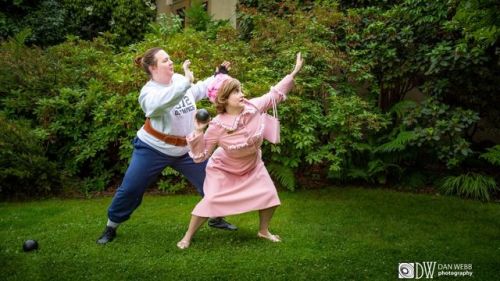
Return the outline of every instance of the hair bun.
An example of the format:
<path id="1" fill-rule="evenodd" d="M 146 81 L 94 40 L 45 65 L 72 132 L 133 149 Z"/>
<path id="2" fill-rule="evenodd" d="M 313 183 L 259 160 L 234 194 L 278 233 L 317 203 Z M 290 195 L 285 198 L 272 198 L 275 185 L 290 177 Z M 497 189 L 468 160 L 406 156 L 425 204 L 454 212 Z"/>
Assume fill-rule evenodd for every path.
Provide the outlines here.
<path id="1" fill-rule="evenodd" d="M 143 57 L 141 56 L 137 57 L 134 59 L 134 64 L 138 67 L 142 67 Z"/>

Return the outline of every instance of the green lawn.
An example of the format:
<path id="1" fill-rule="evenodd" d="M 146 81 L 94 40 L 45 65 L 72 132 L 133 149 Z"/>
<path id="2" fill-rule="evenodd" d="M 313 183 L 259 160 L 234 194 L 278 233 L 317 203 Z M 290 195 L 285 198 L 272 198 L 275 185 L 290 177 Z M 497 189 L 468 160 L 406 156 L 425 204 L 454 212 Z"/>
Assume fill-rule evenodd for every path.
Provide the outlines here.
<path id="1" fill-rule="evenodd" d="M 105 246 L 96 245 L 95 241 L 103 229 L 110 197 L 86 200 L 50 200 L 22 203 L 0 203 L 0 275 L 2 280 L 398 280 L 398 264 L 402 262 L 417 262 L 434 261 L 438 264 L 472 264 L 473 277 L 437 277 L 437 268 L 433 279 L 441 280 L 498 280 L 500 265 L 500 204 L 479 202 L 448 197 L 402 193 L 392 191 L 349 188 L 331 188 L 317 191 L 281 192 L 282 206 L 277 210 L 271 230 L 283 238 L 283 243 L 277 244 L 256 238 L 258 215 L 253 213 L 229 217 L 228 220 L 241 228 L 236 232 L 220 231 L 203 226 L 189 249 L 182 251 L 176 248 L 176 243 L 182 236 L 187 226 L 191 210 L 199 199 L 193 195 L 163 196 L 146 196 L 142 205 L 128 222 L 120 227 L 116 240 Z M 26 254 L 21 250 L 23 241 L 30 238 L 39 240 L 40 250 Z"/>

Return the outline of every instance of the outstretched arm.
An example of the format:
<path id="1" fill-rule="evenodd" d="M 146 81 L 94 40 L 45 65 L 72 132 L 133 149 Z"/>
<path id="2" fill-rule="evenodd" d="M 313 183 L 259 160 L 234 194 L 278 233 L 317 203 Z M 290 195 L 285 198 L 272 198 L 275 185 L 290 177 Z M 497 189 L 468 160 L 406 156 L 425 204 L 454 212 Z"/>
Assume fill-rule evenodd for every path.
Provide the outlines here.
<path id="1" fill-rule="evenodd" d="M 262 112 L 266 111 L 272 107 L 272 99 L 274 99 L 276 103 L 278 103 L 286 99 L 287 93 L 292 89 L 293 85 L 293 81 L 295 77 L 302 67 L 303 61 L 300 51 L 296 57 L 296 63 L 294 68 L 292 72 L 286 76 L 277 84 L 273 87 L 271 89 L 268 93 L 263 95 L 263 96 L 252 99 L 249 101 L 252 103 Z"/>

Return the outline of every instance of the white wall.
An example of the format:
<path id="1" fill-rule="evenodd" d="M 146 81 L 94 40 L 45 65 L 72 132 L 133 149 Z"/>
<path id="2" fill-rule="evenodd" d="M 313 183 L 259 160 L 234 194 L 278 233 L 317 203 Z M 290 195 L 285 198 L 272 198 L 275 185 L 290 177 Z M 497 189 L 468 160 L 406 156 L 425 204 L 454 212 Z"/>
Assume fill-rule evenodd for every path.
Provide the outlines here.
<path id="1" fill-rule="evenodd" d="M 232 26 L 236 28 L 236 10 L 237 0 L 211 0 L 210 2 L 209 0 L 208 10 L 209 14 L 216 20 L 227 19 L 229 19 Z"/>

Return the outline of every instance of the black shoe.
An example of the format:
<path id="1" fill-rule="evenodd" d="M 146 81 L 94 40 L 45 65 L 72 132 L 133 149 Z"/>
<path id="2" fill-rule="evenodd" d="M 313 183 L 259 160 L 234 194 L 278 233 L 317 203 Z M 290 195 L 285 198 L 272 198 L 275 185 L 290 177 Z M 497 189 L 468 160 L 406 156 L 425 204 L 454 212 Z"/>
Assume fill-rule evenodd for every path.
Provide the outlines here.
<path id="1" fill-rule="evenodd" d="M 224 220 L 224 218 L 220 217 L 216 218 L 210 218 L 208 221 L 208 225 L 211 227 L 228 230 L 235 231 L 238 229 L 236 226 L 231 224 Z"/>
<path id="2" fill-rule="evenodd" d="M 105 230 L 98 240 L 96 242 L 97 244 L 101 244 L 103 245 L 107 243 L 112 241 L 116 236 L 116 229 L 112 227 L 107 226 Z"/>

